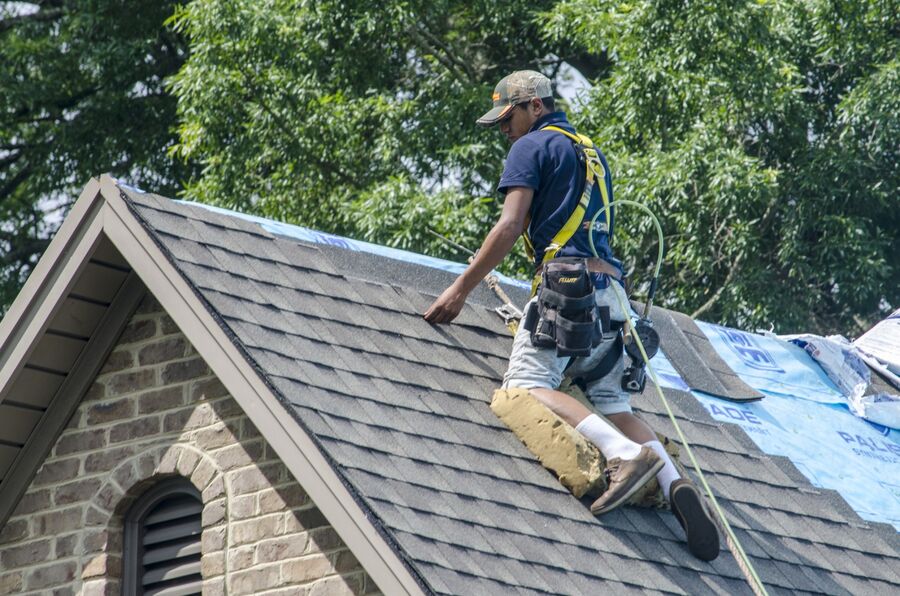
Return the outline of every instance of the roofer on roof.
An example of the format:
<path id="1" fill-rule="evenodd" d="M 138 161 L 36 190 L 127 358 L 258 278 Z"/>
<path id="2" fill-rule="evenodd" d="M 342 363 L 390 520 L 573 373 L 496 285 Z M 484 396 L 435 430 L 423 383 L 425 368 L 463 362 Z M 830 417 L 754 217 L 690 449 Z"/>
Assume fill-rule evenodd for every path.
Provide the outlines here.
<path id="1" fill-rule="evenodd" d="M 628 394 L 621 387 L 624 364 L 621 341 L 614 341 L 626 318 L 613 292 L 624 298 L 621 262 L 614 257 L 609 242 L 614 216 L 605 206 L 612 201 L 612 183 L 606 159 L 585 136 L 578 136 L 563 112 L 554 110 L 550 79 L 535 71 L 517 71 L 502 79 L 493 91 L 493 107 L 476 122 L 485 127 L 497 125 L 512 144 L 498 188 L 505 196 L 502 213 L 466 271 L 436 299 L 423 316 L 430 323 L 448 323 L 459 315 L 470 292 L 504 259 L 522 233 L 537 270 L 533 296 L 525 310 L 527 314 L 516 335 L 503 386 L 524 388 L 598 447 L 607 459 L 608 490 L 593 503 L 591 511 L 598 516 L 619 506 L 655 475 L 686 535 L 691 553 L 708 561 L 719 552 L 718 533 L 695 487 L 680 475 L 652 430 L 631 412 Z M 574 398 L 557 390 L 565 374 L 587 380 L 584 391 L 595 407 L 613 426 Z M 591 250 L 587 227 L 598 210 L 604 210 L 595 226 L 593 239 L 597 257 Z"/>

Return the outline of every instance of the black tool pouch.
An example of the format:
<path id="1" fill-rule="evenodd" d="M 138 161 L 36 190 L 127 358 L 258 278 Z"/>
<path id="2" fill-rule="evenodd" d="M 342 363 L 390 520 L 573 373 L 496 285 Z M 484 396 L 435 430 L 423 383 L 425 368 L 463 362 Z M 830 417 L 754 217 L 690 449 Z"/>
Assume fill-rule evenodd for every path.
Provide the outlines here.
<path id="1" fill-rule="evenodd" d="M 537 299 L 526 314 L 525 326 L 531 333 L 532 344 L 537 347 L 556 347 L 558 356 L 586 356 L 602 341 L 601 318 L 595 303 L 593 283 L 584 259 L 574 258 L 558 258 L 545 264 L 542 275 L 542 282 L 537 294 Z"/>

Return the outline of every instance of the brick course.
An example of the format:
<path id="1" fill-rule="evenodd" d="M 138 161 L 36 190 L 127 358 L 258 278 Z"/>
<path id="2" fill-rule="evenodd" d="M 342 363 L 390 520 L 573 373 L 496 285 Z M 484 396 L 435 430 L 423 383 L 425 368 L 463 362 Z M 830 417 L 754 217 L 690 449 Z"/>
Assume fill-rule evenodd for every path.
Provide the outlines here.
<path id="1" fill-rule="evenodd" d="M 122 530 L 124 514 L 137 497 L 159 479 L 181 474 L 200 490 L 204 502 L 201 564 L 205 594 L 280 594 L 305 595 L 378 594 L 376 586 L 240 408 L 155 300 L 148 296 L 133 316 L 101 371 L 0 534 L 0 594 L 119 594 L 122 571 Z"/>

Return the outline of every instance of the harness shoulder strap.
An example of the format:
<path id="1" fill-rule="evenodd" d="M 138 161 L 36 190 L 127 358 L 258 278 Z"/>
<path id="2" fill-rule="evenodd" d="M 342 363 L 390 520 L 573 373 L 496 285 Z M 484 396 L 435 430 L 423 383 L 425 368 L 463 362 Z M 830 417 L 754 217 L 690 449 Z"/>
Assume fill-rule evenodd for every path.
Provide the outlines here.
<path id="1" fill-rule="evenodd" d="M 588 179 L 593 172 L 594 180 L 601 180 L 600 189 L 609 233 L 612 234 L 612 228 L 610 216 L 610 203 L 608 191 L 605 182 L 606 170 L 591 139 L 585 135 L 574 133 L 574 134 L 559 127 L 550 125 L 542 128 L 542 130 L 550 130 L 562 133 L 575 142 L 577 147 L 584 153 Z"/>
<path id="2" fill-rule="evenodd" d="M 606 172 L 591 139 L 584 135 L 576 134 L 552 125 L 547 125 L 540 130 L 548 130 L 561 133 L 572 140 L 585 157 L 586 168 L 584 189 L 575 209 L 563 226 L 553 237 L 544 252 L 542 263 L 546 263 L 554 258 L 558 252 L 574 235 L 582 224 L 589 203 L 593 186 L 598 179 L 607 222 L 610 223 L 610 212 L 608 192 L 605 181 Z M 523 235 L 527 254 L 533 259 L 534 255 L 533 244 L 526 229 Z M 539 273 L 532 281 L 532 296 L 534 295 L 541 278 Z"/>

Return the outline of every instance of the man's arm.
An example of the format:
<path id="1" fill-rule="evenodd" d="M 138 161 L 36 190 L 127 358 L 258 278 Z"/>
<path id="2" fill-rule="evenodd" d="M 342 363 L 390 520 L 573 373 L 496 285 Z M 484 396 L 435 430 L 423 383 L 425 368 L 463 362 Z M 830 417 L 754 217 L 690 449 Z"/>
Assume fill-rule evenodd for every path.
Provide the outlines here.
<path id="1" fill-rule="evenodd" d="M 488 234 L 472 262 L 468 267 L 435 301 L 424 314 L 425 320 L 431 323 L 448 323 L 455 319 L 461 311 L 468 295 L 505 257 L 514 245 L 518 237 L 523 231 L 533 196 L 533 189 L 525 187 L 514 187 L 507 192 L 500 218 Z"/>

